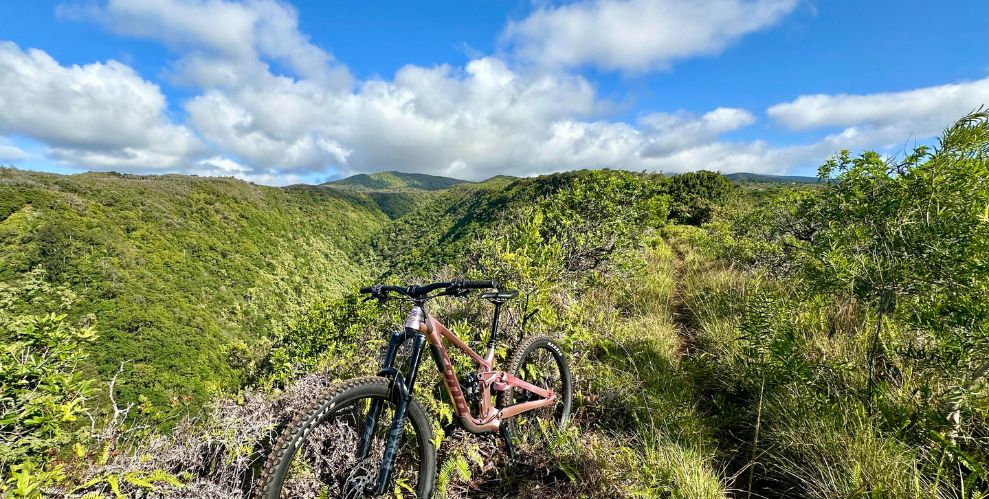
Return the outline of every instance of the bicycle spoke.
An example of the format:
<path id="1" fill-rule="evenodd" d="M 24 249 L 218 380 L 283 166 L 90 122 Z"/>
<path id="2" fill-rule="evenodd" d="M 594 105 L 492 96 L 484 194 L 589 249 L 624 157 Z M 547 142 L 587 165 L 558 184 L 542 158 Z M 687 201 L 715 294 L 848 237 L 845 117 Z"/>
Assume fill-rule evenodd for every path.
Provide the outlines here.
<path id="1" fill-rule="evenodd" d="M 523 413 L 515 417 L 516 438 L 521 445 L 533 445 L 547 438 L 551 430 L 556 428 L 562 418 L 564 409 L 564 402 L 562 397 L 558 396 L 554 404 Z M 518 373 L 518 377 L 531 384 L 541 388 L 553 390 L 556 394 L 562 394 L 564 388 L 562 382 L 562 372 L 557 360 L 549 349 L 540 347 L 530 351 L 521 365 Z M 511 403 L 521 403 L 538 400 L 542 397 L 526 390 L 516 389 Z"/>
<path id="2" fill-rule="evenodd" d="M 363 433 L 372 399 L 364 398 L 353 402 L 346 407 L 339 408 L 322 422 L 311 429 L 294 459 L 282 489 L 282 497 L 295 497 L 303 499 L 326 497 L 371 497 L 369 490 L 377 481 L 379 466 L 383 456 L 387 433 L 392 421 L 394 411 L 390 404 L 385 404 L 374 427 L 367 457 L 360 459 L 357 454 L 358 444 Z M 413 439 L 403 438 L 399 443 L 395 467 L 388 494 L 400 481 L 398 497 L 402 497 L 402 489 L 409 498 L 415 496 L 407 490 L 416 488 L 419 459 L 419 450 Z M 406 422 L 408 432 L 415 431 Z"/>

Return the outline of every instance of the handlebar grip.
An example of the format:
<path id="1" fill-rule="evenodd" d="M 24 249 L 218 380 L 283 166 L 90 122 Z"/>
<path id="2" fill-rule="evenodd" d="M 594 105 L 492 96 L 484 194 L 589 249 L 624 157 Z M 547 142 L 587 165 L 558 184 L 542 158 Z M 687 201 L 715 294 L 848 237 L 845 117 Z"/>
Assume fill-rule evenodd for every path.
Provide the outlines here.
<path id="1" fill-rule="evenodd" d="M 374 290 L 373 289 L 372 287 L 363 287 L 359 289 L 359 293 L 365 294 L 370 293 Z"/>
<path id="2" fill-rule="evenodd" d="M 484 281 L 464 281 L 461 285 L 462 288 L 473 289 L 480 289 L 497 288 L 498 284 L 497 281 L 489 280 Z"/>

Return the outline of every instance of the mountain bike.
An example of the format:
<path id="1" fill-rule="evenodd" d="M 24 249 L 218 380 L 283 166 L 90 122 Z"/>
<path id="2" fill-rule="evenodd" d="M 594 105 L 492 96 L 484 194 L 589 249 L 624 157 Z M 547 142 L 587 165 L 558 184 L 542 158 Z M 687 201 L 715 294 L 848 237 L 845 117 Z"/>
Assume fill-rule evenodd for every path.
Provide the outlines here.
<path id="1" fill-rule="evenodd" d="M 429 417 L 416 398 L 415 387 L 423 355 L 427 345 L 452 403 L 456 418 L 465 429 L 476 434 L 499 431 L 505 443 L 510 460 L 516 460 L 516 443 L 534 440 L 551 428 L 562 428 L 567 424 L 572 404 L 572 377 L 562 348 L 548 337 L 536 336 L 523 339 L 514 350 L 507 370 L 497 370 L 494 363 L 501 306 L 518 295 L 517 291 L 501 291 L 495 281 L 456 281 L 407 286 L 376 285 L 359 290 L 371 299 L 408 301 L 411 305 L 403 330 L 392 333 L 377 376 L 351 379 L 335 385 L 316 398 L 281 431 L 261 472 L 261 478 L 254 495 L 259 498 L 297 497 L 302 498 L 329 497 L 359 498 L 389 495 L 430 497 L 436 477 L 436 445 Z M 485 356 L 480 355 L 426 311 L 427 302 L 441 296 L 465 297 L 475 290 L 492 290 L 479 295 L 495 306 Z M 443 340 L 467 355 L 476 369 L 460 379 L 456 372 Z M 404 372 L 397 367 L 398 351 L 408 342 L 412 342 Z"/>

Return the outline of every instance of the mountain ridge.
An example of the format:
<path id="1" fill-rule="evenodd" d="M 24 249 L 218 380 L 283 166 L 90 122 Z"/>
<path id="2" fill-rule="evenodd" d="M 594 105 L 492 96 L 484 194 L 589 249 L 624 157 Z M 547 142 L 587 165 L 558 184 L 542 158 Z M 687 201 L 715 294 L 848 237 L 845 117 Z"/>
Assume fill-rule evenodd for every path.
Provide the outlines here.
<path id="1" fill-rule="evenodd" d="M 378 190 L 399 189 L 403 188 L 427 190 L 436 190 L 445 189 L 456 185 L 474 182 L 448 177 L 417 173 L 408 173 L 396 171 L 384 171 L 367 174 L 362 173 L 320 184 L 326 186 L 343 186 L 364 188 Z"/>
<path id="2" fill-rule="evenodd" d="M 782 175 L 762 174 L 746 172 L 737 172 L 735 173 L 723 174 L 725 177 L 734 182 L 771 183 L 781 183 L 814 184 L 822 182 L 818 177 L 789 175 Z"/>
<path id="3" fill-rule="evenodd" d="M 351 187 L 375 190 L 415 189 L 426 190 L 440 190 L 462 184 L 479 183 L 474 181 L 470 181 L 449 177 L 418 173 L 408 173 L 396 171 L 384 171 L 372 173 L 362 173 L 323 183 L 322 186 L 343 187 Z M 810 184 L 821 183 L 819 178 L 810 176 L 765 174 L 746 172 L 720 173 L 733 182 L 796 184 Z M 513 180 L 519 178 L 506 175 L 497 175 L 480 182 L 503 178 Z M 677 174 L 667 174 L 671 176 Z"/>

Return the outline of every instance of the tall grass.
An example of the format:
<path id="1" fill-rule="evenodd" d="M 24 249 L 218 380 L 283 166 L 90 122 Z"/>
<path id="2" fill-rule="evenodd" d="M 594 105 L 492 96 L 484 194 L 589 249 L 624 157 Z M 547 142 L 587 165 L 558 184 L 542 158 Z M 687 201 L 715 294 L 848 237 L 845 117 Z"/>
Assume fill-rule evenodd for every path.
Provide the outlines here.
<path id="1" fill-rule="evenodd" d="M 925 422 L 942 420 L 949 413 L 938 394 L 948 393 L 957 383 L 910 357 L 908 347 L 931 343 L 926 334 L 889 319 L 881 319 L 850 297 L 813 295 L 797 280 L 776 279 L 718 260 L 702 234 L 679 227 L 666 235 L 683 260 L 682 292 L 697 348 L 683 364 L 692 381 L 709 430 L 714 433 L 718 448 L 715 460 L 727 466 L 728 487 L 745 495 L 825 498 L 842 497 L 983 497 L 986 492 L 978 461 L 941 441 L 945 425 L 933 426 Z M 869 339 L 879 320 L 884 320 L 882 342 L 887 349 L 880 353 L 875 394 L 869 397 Z M 969 415 L 969 426 L 959 434 L 980 435 L 982 420 Z M 977 440 L 967 440 L 968 445 L 980 445 Z"/>

